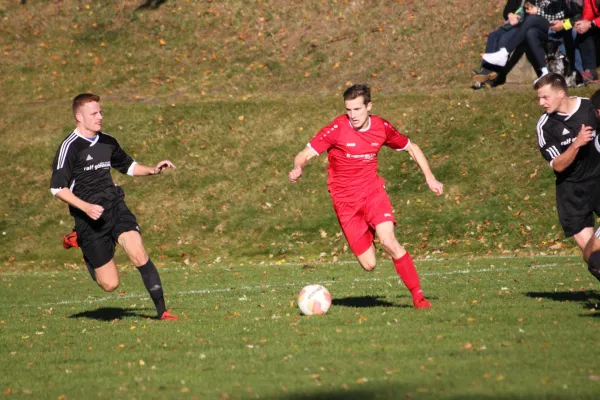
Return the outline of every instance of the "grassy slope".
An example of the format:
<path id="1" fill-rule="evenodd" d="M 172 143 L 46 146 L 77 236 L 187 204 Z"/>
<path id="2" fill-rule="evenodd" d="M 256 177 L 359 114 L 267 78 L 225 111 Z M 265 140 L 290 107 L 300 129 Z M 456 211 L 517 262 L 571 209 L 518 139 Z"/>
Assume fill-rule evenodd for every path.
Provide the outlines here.
<path id="1" fill-rule="evenodd" d="M 268 2 L 199 2 L 169 1 L 157 10 L 133 12 L 139 2 L 31 2 L 26 7 L 8 3 L 0 6 L 2 53 L 0 67 L 1 114 L 0 129 L 6 173 L 0 178 L 3 187 L 0 252 L 6 260 L 51 264 L 80 261 L 75 251 L 58 251 L 61 234 L 68 232 L 72 223 L 63 204 L 52 200 L 47 189 L 50 162 L 61 139 L 73 128 L 68 102 L 76 92 L 90 90 L 102 94 L 106 115 L 105 126 L 139 161 L 151 163 L 168 157 L 180 166 L 176 172 L 149 179 L 115 177 L 126 189 L 129 204 L 139 217 L 153 258 L 190 263 L 232 258 L 241 262 L 286 259 L 348 258 L 325 188 L 325 163 L 319 158 L 308 168 L 303 182 L 292 187 L 285 180 L 293 156 L 315 131 L 342 111 L 339 93 L 348 82 L 369 81 L 376 89 L 376 112 L 388 118 L 424 148 L 439 179 L 446 183 L 446 196 L 438 199 L 428 192 L 418 171 L 407 156 L 383 151 L 380 165 L 400 221 L 399 238 L 417 256 L 442 253 L 472 254 L 560 251 L 563 246 L 553 207 L 553 178 L 537 152 L 533 131 L 538 114 L 531 91 L 472 92 L 458 88 L 468 85 L 468 67 L 475 65 L 486 31 L 497 23 L 501 3 L 484 10 L 472 2 L 396 2 L 375 6 L 360 1 Z M 456 26 L 456 10 L 468 24 Z"/>

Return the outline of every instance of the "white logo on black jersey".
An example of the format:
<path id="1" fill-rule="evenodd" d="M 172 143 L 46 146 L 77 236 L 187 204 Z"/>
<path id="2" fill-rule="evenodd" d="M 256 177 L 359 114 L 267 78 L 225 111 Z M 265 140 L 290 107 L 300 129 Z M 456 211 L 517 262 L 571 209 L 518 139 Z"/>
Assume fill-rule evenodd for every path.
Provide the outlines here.
<path id="1" fill-rule="evenodd" d="M 87 161 L 93 160 L 93 157 L 92 156 L 88 154 L 86 160 Z"/>
<path id="2" fill-rule="evenodd" d="M 570 131 L 568 129 L 564 128 L 562 132 L 562 135 L 566 135 L 570 134 Z"/>

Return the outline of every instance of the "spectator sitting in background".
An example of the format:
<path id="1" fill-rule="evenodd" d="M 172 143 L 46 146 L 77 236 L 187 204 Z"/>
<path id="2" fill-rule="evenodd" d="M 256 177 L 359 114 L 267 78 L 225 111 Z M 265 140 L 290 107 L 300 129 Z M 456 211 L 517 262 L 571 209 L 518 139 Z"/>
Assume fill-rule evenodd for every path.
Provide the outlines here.
<path id="1" fill-rule="evenodd" d="M 582 19 L 576 22 L 574 27 L 580 38 L 579 45 L 581 52 L 582 63 L 584 71 L 583 75 L 585 80 L 592 82 L 598 80 L 598 75 L 596 69 L 596 56 L 595 39 L 600 31 L 598 29 L 598 24 L 600 24 L 600 8 L 597 0 L 584 0 Z"/>
<path id="2" fill-rule="evenodd" d="M 527 43 L 528 48 L 531 50 L 537 75 L 540 77 L 548 73 L 548 69 L 546 63 L 546 55 L 542 43 L 548 40 L 548 31 L 550 27 L 550 22 L 564 19 L 566 14 L 566 5 L 564 0 L 533 0 L 534 4 L 527 2 L 524 6 L 526 15 L 522 23 L 511 28 L 517 31 L 516 35 L 511 35 L 507 43 L 499 51 L 484 54 L 482 58 L 487 63 L 501 67 L 506 65 L 512 52 L 523 43 Z"/>
<path id="3" fill-rule="evenodd" d="M 495 52 L 506 46 L 510 39 L 517 34 L 518 30 L 513 28 L 522 23 L 525 16 L 523 5 L 526 0 L 508 0 L 504 8 L 503 15 L 505 22 L 503 26 L 488 35 L 486 46 L 485 53 L 490 53 Z M 482 61 L 480 70 L 472 76 L 473 82 L 472 88 L 477 89 L 494 87 L 504 84 L 508 74 L 521 58 L 525 52 L 529 61 L 533 65 L 533 58 L 525 43 L 516 48 L 505 66 L 498 66 Z"/>
<path id="4" fill-rule="evenodd" d="M 574 68 L 576 61 L 576 51 L 579 50 L 582 59 L 581 78 L 585 84 L 593 82 L 597 77 L 595 69 L 595 61 L 590 61 L 587 55 L 595 51 L 595 44 L 592 36 L 585 34 L 580 34 L 576 28 L 580 24 L 579 22 L 582 18 L 584 4 L 584 0 L 565 0 L 565 5 L 566 19 L 553 21 L 550 25 L 551 35 L 555 37 L 563 39 L 567 57 Z"/>

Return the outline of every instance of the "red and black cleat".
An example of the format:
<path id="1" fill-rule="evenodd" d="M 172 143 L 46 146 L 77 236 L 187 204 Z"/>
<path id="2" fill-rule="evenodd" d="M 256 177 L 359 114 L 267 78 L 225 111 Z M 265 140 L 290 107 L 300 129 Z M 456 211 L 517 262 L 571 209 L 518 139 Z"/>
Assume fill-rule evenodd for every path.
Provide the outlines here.
<path id="1" fill-rule="evenodd" d="M 170 313 L 171 311 L 171 309 L 167 309 L 169 310 L 163 312 L 162 316 L 159 318 L 162 320 L 179 320 L 179 317 L 176 316 Z"/>
<path id="2" fill-rule="evenodd" d="M 415 299 L 413 299 L 413 304 L 415 308 L 422 309 L 430 308 L 432 307 L 430 303 L 426 298 L 422 297 L 421 298 Z"/>
<path id="3" fill-rule="evenodd" d="M 63 248 L 68 249 L 72 247 L 79 247 L 77 240 L 77 233 L 74 231 L 69 234 L 63 237 Z"/>

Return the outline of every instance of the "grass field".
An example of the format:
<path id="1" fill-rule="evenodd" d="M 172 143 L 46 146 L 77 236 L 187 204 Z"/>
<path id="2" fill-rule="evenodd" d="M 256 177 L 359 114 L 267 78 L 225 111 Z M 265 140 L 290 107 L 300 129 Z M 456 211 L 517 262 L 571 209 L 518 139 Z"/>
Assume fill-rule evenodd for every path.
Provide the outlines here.
<path id="1" fill-rule="evenodd" d="M 587 271 L 572 240 L 564 237 L 556 217 L 553 174 L 537 150 L 535 127 L 541 113 L 529 80 L 510 77 L 506 88 L 474 92 L 469 89 L 471 70 L 477 67 L 487 33 L 499 26 L 504 1 L 366 0 L 245 1 L 166 0 L 155 7 L 139 8 L 146 0 L 28 0 L 24 6 L 15 0 L 0 2 L 0 152 L 3 164 L 0 188 L 0 397 L 42 399 L 335 399 L 598 399 L 600 391 L 600 351 L 598 347 L 598 284 Z M 136 160 L 149 165 L 170 158 L 179 168 L 148 179 L 115 175 L 140 223 L 148 253 L 159 268 L 171 307 L 183 319 L 174 323 L 157 321 L 139 275 L 119 251 L 122 285 L 115 293 L 105 294 L 90 281 L 78 250 L 63 251 L 60 240 L 74 225 L 65 205 L 49 194 L 50 167 L 58 144 L 74 127 L 69 103 L 75 94 L 89 91 L 102 95 L 104 126 Z M 346 86 L 364 81 L 373 87 L 374 113 L 388 119 L 423 149 L 437 178 L 445 184 L 444 197 L 429 193 L 421 173 L 407 155 L 383 149 L 378 164 L 398 220 L 397 238 L 416 257 L 424 289 L 435 308 L 416 311 L 384 254 L 375 273 L 363 273 L 346 246 L 326 192 L 326 157 L 312 160 L 300 182 L 292 186 L 286 179 L 294 156 L 320 128 L 344 111 L 340 95 Z M 333 295 L 334 305 L 326 316 L 302 317 L 294 303 L 297 293 L 307 283 L 325 283 Z M 573 95 L 590 96 L 598 86 L 570 91 Z"/>
<path id="2" fill-rule="evenodd" d="M 97 288 L 80 265 L 69 270 L 1 274 L 0 345 L 3 355 L 1 387 L 9 398 L 166 398 L 373 399 L 377 398 L 456 399 L 596 399 L 600 389 L 600 351 L 596 345 L 599 294 L 591 289 L 596 283 L 577 257 L 493 258 L 418 260 L 423 286 L 434 306 L 431 310 L 413 310 L 407 290 L 399 282 L 388 259 L 381 261 L 376 273 L 364 273 L 356 263 L 225 266 L 163 267 L 161 271 L 171 307 L 183 318 L 178 322 L 164 322 L 148 319 L 155 314 L 137 272 L 124 268 L 118 293 L 106 295 Z M 335 300 L 330 312 L 324 316 L 302 317 L 294 302 L 298 292 L 306 283 L 326 284 Z"/>

